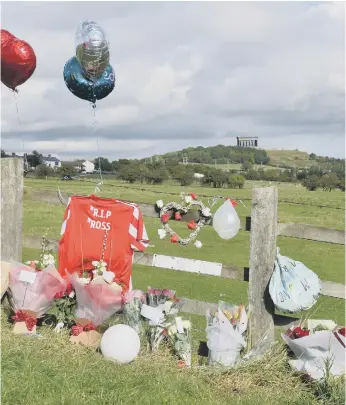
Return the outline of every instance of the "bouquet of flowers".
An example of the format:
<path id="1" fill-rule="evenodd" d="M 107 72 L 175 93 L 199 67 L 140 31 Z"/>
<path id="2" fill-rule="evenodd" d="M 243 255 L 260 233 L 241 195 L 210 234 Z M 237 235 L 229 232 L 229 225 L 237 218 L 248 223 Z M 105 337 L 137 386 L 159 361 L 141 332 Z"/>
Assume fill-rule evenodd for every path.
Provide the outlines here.
<path id="1" fill-rule="evenodd" d="M 68 277 L 76 295 L 76 303 L 77 301 L 76 314 L 77 318 L 81 318 L 89 320 L 95 327 L 101 324 L 113 314 L 122 308 L 122 290 L 120 286 L 114 282 L 109 283 L 101 276 L 93 278 L 91 277 L 78 277 L 78 274 L 74 273 Z"/>
<path id="2" fill-rule="evenodd" d="M 143 332 L 143 328 L 141 312 L 142 305 L 146 303 L 146 295 L 143 291 L 139 290 L 133 290 L 125 293 L 123 299 L 123 303 L 124 305 L 123 310 L 126 322 L 129 326 L 136 330 L 136 331 L 140 336 Z"/>
<path id="3" fill-rule="evenodd" d="M 155 351 L 165 336 L 167 326 L 169 325 L 171 321 L 179 311 L 182 305 L 180 301 L 175 295 L 175 291 L 166 289 L 154 289 L 148 286 L 148 306 L 157 310 L 155 312 L 161 314 L 155 320 L 148 318 L 150 319 L 149 324 L 150 328 L 149 335 L 149 341 L 152 351 Z M 141 312 L 144 317 L 146 317 L 145 312 L 146 306 L 144 305 Z"/>
<path id="4" fill-rule="evenodd" d="M 167 328 L 168 334 L 171 340 L 174 352 L 182 361 L 178 364 L 181 366 L 191 367 L 192 345 L 191 323 L 187 320 L 182 320 L 180 316 L 175 318 L 175 323 L 173 323 Z"/>
<path id="5" fill-rule="evenodd" d="M 229 305 L 220 300 L 218 306 L 218 310 L 215 314 L 211 315 L 209 309 L 207 312 L 207 326 L 206 331 L 208 339 L 207 344 L 209 351 L 209 364 L 219 364 L 225 366 L 233 366 L 239 359 L 241 350 L 246 347 L 246 342 L 243 335 L 247 328 L 247 322 L 248 318 L 244 305 Z"/>
<path id="6" fill-rule="evenodd" d="M 345 373 L 345 328 L 339 328 L 332 320 L 307 320 L 307 322 L 303 322 L 290 328 L 281 336 L 297 358 L 297 360 L 290 361 L 290 365 L 298 371 L 306 373 L 313 379 L 322 379 L 326 374 L 328 366 L 328 371 L 333 375 L 338 376 Z"/>
<path id="7" fill-rule="evenodd" d="M 31 267 L 15 262 L 11 262 L 11 267 L 9 277 L 9 288 L 10 302 L 15 313 L 13 320 L 16 321 L 14 332 L 17 333 L 34 332 L 38 317 L 40 317 L 49 310 L 53 303 L 55 295 L 60 291 L 65 288 L 65 282 L 52 264 L 43 270 L 37 271 Z"/>
<path id="8" fill-rule="evenodd" d="M 71 283 L 68 283 L 65 289 L 62 290 L 55 295 L 55 300 L 54 305 L 57 311 L 57 319 L 58 323 L 55 331 L 60 331 L 64 326 L 70 324 L 74 317 L 76 304 L 75 291 L 74 291 Z"/>

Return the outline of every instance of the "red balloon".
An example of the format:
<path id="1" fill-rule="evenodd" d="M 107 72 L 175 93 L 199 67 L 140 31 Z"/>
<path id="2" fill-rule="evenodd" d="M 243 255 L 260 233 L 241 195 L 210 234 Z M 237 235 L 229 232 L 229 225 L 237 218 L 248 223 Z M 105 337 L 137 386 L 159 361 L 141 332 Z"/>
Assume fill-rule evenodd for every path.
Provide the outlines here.
<path id="1" fill-rule="evenodd" d="M 9 39 L 15 38 L 13 34 L 12 34 L 8 31 L 6 30 L 2 30 L 1 28 L 1 47 L 3 46 L 5 42 Z"/>
<path id="2" fill-rule="evenodd" d="M 26 42 L 17 38 L 5 30 L 1 30 L 1 82 L 14 91 L 17 86 L 18 86 L 27 81 L 33 74 L 36 68 L 36 56 L 31 46 Z"/>

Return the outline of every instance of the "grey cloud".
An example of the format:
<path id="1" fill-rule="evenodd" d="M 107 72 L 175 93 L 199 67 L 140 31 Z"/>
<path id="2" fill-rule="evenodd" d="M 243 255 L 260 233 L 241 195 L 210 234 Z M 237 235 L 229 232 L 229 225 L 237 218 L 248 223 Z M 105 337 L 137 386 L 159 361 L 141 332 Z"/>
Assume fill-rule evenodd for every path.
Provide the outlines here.
<path id="1" fill-rule="evenodd" d="M 324 10 L 316 12 L 316 6 L 323 3 L 332 8 L 334 3 L 300 2 L 287 3 L 193 2 L 5 2 L 2 6 L 2 27 L 33 44 L 37 53 L 38 65 L 32 80 L 45 79 L 53 85 L 42 92 L 42 99 L 35 97 L 33 103 L 23 84 L 23 94 L 20 104 L 23 124 L 64 122 L 65 128 L 52 127 L 44 131 L 15 130 L 16 126 L 11 97 L 2 86 L 2 119 L 12 131 L 1 133 L 5 142 L 23 138 L 29 141 L 54 140 L 58 145 L 67 137 L 75 139 L 78 150 L 83 151 L 83 141 L 92 137 L 91 113 L 86 102 L 76 99 L 67 89 L 62 78 L 63 64 L 73 55 L 75 31 L 80 21 L 90 19 L 97 21 L 107 32 L 111 46 L 111 64 L 116 68 L 117 80 L 115 92 L 98 104 L 98 109 L 111 111 L 123 106 L 134 106 L 140 111 L 140 118 L 125 125 L 108 123 L 100 126 L 97 133 L 103 141 L 104 153 L 107 153 L 107 139 L 157 141 L 157 149 L 177 148 L 176 143 L 193 146 L 218 143 L 221 135 L 227 143 L 226 133 L 259 135 L 269 141 L 275 137 L 281 137 L 283 145 L 291 145 L 296 134 L 306 135 L 313 150 L 315 140 L 323 141 L 324 136 L 335 136 L 341 143 L 333 146 L 326 143 L 329 154 L 339 154 L 345 128 L 344 119 L 344 89 L 340 80 L 331 85 L 328 80 L 344 74 L 344 18 L 333 18 Z M 159 66 L 169 66 L 173 73 L 163 73 L 162 77 L 151 77 Z M 178 90 L 186 93 L 186 100 L 180 95 L 172 112 L 173 96 Z M 129 147 L 132 156 L 145 153 L 143 149 L 136 151 Z"/>

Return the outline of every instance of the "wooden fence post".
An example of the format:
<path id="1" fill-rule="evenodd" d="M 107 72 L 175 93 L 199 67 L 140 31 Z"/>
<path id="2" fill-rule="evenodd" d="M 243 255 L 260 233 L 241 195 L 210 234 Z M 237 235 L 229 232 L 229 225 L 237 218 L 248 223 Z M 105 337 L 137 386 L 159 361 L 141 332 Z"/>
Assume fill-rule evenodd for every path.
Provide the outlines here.
<path id="1" fill-rule="evenodd" d="M 21 262 L 22 260 L 22 234 L 23 202 L 24 179 L 23 172 L 23 161 L 19 158 L 0 158 L 1 180 L 1 261 L 6 261 L 15 260 Z"/>
<path id="2" fill-rule="evenodd" d="M 277 218 L 278 191 L 276 187 L 258 188 L 254 187 L 252 193 L 251 233 L 250 234 L 250 259 L 249 292 L 248 296 L 250 317 L 249 322 L 249 336 L 250 348 L 255 348 L 258 353 L 263 353 L 274 340 L 274 306 L 269 294 L 268 285 L 273 271 L 276 254 Z"/>

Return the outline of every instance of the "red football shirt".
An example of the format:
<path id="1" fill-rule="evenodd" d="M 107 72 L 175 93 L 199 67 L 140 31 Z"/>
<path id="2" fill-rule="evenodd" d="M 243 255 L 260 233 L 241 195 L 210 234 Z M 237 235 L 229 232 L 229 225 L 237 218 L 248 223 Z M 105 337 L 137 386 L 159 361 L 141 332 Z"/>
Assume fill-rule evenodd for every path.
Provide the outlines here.
<path id="1" fill-rule="evenodd" d="M 93 270 L 92 261 L 100 261 L 101 253 L 104 242 L 106 230 L 108 231 L 104 260 L 107 264 L 107 269 L 115 274 L 116 282 L 123 284 L 123 291 L 131 290 L 131 275 L 134 250 L 143 251 L 147 247 L 149 242 L 141 212 L 136 204 L 124 202 L 109 198 L 103 198 L 92 195 L 90 196 L 74 196 L 70 198 L 65 211 L 64 220 L 61 231 L 61 238 L 59 244 L 59 260 L 58 271 L 63 276 L 67 274 L 82 270 Z"/>

